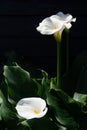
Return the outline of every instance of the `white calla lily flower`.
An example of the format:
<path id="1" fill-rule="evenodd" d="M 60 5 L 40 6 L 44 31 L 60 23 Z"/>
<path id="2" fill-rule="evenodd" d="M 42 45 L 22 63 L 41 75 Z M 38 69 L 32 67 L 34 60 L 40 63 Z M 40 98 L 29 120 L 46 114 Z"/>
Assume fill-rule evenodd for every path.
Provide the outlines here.
<path id="1" fill-rule="evenodd" d="M 55 40 L 61 41 L 61 36 L 64 29 L 70 29 L 72 25 L 71 26 L 71 22 L 75 22 L 76 20 L 76 18 L 72 18 L 74 17 L 70 14 L 64 14 L 61 12 L 59 12 L 55 15 L 53 15 L 44 19 L 40 24 L 39 22 L 39 26 L 36 28 L 38 32 L 39 31 L 41 34 L 46 35 L 50 35 L 54 34 L 54 37 L 57 39 Z"/>
<path id="2" fill-rule="evenodd" d="M 31 98 L 24 98 L 19 101 L 16 106 L 16 109 L 19 115 L 20 116 L 26 119 L 40 118 L 44 116 L 47 112 L 48 108 L 47 109 L 45 100 L 42 99 L 37 97 L 33 97 Z"/>
<path id="3" fill-rule="evenodd" d="M 51 17 L 48 17 L 43 20 L 36 29 L 38 30 L 36 31 L 38 31 L 42 34 L 49 35 L 60 32 L 62 32 L 63 28 L 64 30 L 63 23 L 59 20 L 58 19 L 56 15 L 52 15 Z"/>
<path id="4" fill-rule="evenodd" d="M 70 14 L 64 14 L 63 12 L 59 12 L 56 14 L 59 20 L 64 24 L 67 29 L 70 29 L 72 25 L 71 26 L 71 22 L 75 22 L 76 20 L 76 18 L 72 18 L 74 17 Z"/>

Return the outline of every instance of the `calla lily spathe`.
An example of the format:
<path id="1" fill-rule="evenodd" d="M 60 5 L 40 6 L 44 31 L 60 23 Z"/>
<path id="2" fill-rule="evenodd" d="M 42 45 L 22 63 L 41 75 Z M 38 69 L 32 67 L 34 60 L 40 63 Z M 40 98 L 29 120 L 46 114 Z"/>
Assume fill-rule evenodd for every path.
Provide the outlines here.
<path id="1" fill-rule="evenodd" d="M 65 28 L 70 29 L 72 25 L 71 26 L 71 22 L 75 22 L 76 20 L 76 18 L 72 18 L 74 17 L 70 14 L 65 14 L 61 12 L 59 12 L 55 15 L 53 15 L 44 19 L 40 24 L 39 22 L 39 26 L 36 28 L 37 30 L 38 31 L 42 34 L 49 35 L 57 33 L 58 34 L 61 36 L 62 33 Z"/>
<path id="2" fill-rule="evenodd" d="M 19 101 L 16 106 L 16 109 L 19 115 L 20 116 L 26 119 L 40 118 L 44 116 L 47 112 L 48 108 L 47 109 L 45 100 L 42 99 L 37 97 L 33 97 L 31 98 L 24 98 Z"/>
<path id="3" fill-rule="evenodd" d="M 43 20 L 36 29 L 37 29 L 37 32 L 38 30 L 41 34 L 50 35 L 51 35 L 58 32 L 62 32 L 64 28 L 63 23 L 59 20 L 58 19 L 57 15 L 53 15 L 50 17 L 48 17 Z"/>
<path id="4" fill-rule="evenodd" d="M 71 22 L 75 22 L 76 20 L 76 18 L 72 18 L 74 17 L 70 14 L 64 14 L 63 12 L 59 12 L 56 14 L 58 18 L 63 24 L 63 26 L 64 24 L 66 28 L 69 29 L 70 29 L 72 25 L 71 26 Z"/>

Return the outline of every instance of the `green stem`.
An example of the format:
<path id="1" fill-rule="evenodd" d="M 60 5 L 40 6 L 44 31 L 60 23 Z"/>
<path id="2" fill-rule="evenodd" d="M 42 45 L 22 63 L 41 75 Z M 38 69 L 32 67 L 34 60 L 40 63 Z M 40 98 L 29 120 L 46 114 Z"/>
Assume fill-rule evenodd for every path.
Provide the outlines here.
<path id="1" fill-rule="evenodd" d="M 57 42 L 57 85 L 58 89 L 61 89 L 62 82 L 61 73 L 61 44 L 62 34 L 60 33 L 55 33 L 54 35 L 55 39 Z"/>
<path id="2" fill-rule="evenodd" d="M 57 39 L 57 84 L 59 90 L 61 87 L 61 41 L 58 41 Z"/>
<path id="3" fill-rule="evenodd" d="M 69 57 L 69 46 L 70 48 L 69 43 L 69 30 L 66 30 L 66 73 L 70 72 L 69 71 L 70 64 Z"/>

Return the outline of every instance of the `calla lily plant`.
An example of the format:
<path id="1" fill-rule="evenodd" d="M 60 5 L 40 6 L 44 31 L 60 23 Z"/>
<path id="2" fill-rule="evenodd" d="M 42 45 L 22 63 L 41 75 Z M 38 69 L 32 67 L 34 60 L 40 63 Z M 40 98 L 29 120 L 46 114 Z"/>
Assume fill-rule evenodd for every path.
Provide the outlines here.
<path id="1" fill-rule="evenodd" d="M 87 120 L 87 54 L 86 52 L 76 58 L 70 69 L 69 62 L 69 44 L 70 46 L 69 37 L 69 31 L 72 26 L 72 22 L 74 22 L 77 20 L 70 14 L 64 14 L 63 12 L 59 12 L 57 13 L 44 19 L 39 25 L 36 29 L 39 32 L 43 35 L 53 35 L 56 41 L 57 49 L 57 72 L 56 77 L 53 77 L 49 78 L 49 76 L 47 72 L 41 69 L 36 70 L 36 72 L 34 68 L 34 72 L 29 68 L 25 66 L 21 67 L 20 63 L 15 62 L 11 63 L 8 65 L 4 65 L 2 71 L 3 73 L 0 80 L 1 81 L 0 88 L 0 130 L 87 130 L 87 124 L 86 126 Z M 66 42 L 66 73 L 62 76 L 61 72 L 62 68 L 61 61 L 61 53 L 62 47 L 61 49 L 62 40 L 62 36 L 63 30 L 66 34 L 67 39 Z M 73 88 L 76 88 L 74 92 Z"/>

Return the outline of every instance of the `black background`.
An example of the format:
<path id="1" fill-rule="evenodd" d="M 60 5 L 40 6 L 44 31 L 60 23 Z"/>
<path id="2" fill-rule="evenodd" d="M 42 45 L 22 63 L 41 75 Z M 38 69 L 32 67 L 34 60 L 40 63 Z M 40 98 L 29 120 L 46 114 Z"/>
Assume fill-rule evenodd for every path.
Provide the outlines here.
<path id="1" fill-rule="evenodd" d="M 26 61 L 34 65 L 38 68 L 41 68 L 45 70 L 52 76 L 56 76 L 56 43 L 52 35 L 50 36 L 44 36 L 40 34 L 40 33 L 36 31 L 36 28 L 41 21 L 45 18 L 57 13 L 57 12 L 61 11 L 65 13 L 69 13 L 73 15 L 73 17 L 77 17 L 77 21 L 75 22 L 70 30 L 70 64 L 78 54 L 86 50 L 87 50 L 87 6 L 86 2 L 83 1 L 61 0 L 14 0 L 2 0 L 4 1 L 0 1 L 0 61 L 3 65 L 6 59 L 3 61 L 4 58 L 6 54 L 13 51 L 16 53 Z M 63 36 L 62 51 L 62 70 L 64 74 L 65 68 L 65 36 Z"/>

